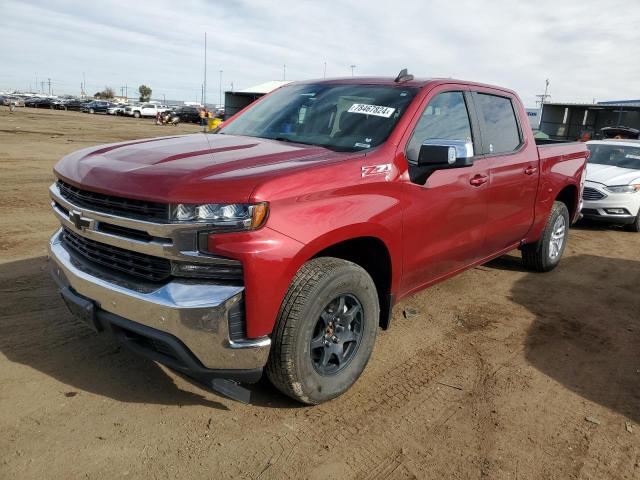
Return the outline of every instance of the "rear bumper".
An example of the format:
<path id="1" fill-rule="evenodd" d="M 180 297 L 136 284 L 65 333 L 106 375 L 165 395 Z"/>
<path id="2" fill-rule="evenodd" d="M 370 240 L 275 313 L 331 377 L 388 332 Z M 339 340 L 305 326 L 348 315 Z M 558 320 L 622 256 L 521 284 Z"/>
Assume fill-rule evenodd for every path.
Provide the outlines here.
<path id="1" fill-rule="evenodd" d="M 149 357 L 198 380 L 205 376 L 249 380 L 257 376 L 267 361 L 271 342 L 269 338 L 231 340 L 229 334 L 229 316 L 238 311 L 243 301 L 244 287 L 209 283 L 187 279 L 173 280 L 161 286 L 137 281 L 133 282 L 87 262 L 68 251 L 62 243 L 59 230 L 51 239 L 49 245 L 52 275 L 68 303 L 94 309 L 95 329 L 112 331 L 130 347 Z M 160 342 L 160 349 L 153 343 Z"/>

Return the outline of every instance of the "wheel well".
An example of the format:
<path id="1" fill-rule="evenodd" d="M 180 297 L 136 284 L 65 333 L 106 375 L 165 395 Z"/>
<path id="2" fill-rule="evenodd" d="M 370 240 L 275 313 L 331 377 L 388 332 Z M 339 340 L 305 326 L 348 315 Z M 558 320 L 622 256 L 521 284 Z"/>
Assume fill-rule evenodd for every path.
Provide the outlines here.
<path id="1" fill-rule="evenodd" d="M 389 252 L 385 244 L 376 237 L 359 237 L 335 244 L 317 253 L 314 258 L 328 256 L 347 260 L 357 264 L 366 270 L 372 278 L 376 286 L 380 307 L 380 326 L 384 329 L 388 328 L 391 318 L 392 299 L 390 294 L 391 280 L 391 260 Z"/>
<path id="2" fill-rule="evenodd" d="M 562 202 L 566 205 L 570 215 L 570 218 L 573 219 L 576 212 L 577 205 L 576 203 L 577 189 L 574 185 L 570 185 L 563 188 L 556 197 L 556 201 Z"/>

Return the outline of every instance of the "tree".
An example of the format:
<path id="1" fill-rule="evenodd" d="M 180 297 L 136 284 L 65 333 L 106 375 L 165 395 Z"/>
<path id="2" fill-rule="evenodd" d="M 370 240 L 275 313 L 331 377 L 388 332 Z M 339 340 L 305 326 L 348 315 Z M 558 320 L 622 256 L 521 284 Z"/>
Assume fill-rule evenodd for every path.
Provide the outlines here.
<path id="1" fill-rule="evenodd" d="M 95 94 L 94 97 L 100 99 L 113 99 L 115 95 L 115 92 L 113 88 L 106 86 L 105 86 L 104 90 Z"/>
<path id="2" fill-rule="evenodd" d="M 140 101 L 143 102 L 147 102 L 151 99 L 152 89 L 148 86 L 144 85 L 140 85 L 139 90 L 138 88 L 140 95 Z"/>

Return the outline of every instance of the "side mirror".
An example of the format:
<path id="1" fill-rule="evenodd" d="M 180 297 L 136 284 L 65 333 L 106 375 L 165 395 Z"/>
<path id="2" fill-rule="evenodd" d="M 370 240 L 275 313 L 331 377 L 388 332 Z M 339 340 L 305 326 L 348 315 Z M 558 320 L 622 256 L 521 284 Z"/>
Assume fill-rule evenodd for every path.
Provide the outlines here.
<path id="1" fill-rule="evenodd" d="M 473 143 L 460 140 L 434 139 L 430 139 L 425 141 L 421 146 L 417 162 L 417 166 L 422 167 L 428 167 L 432 170 L 467 167 L 473 165 Z"/>

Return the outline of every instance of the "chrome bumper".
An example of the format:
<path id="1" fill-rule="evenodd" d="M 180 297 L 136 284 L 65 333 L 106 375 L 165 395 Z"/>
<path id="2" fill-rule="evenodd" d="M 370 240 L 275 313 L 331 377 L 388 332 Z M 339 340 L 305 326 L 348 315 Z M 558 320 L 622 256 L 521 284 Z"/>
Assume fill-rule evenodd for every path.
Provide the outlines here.
<path id="1" fill-rule="evenodd" d="M 171 334 L 181 341 L 207 369 L 254 369 L 263 367 L 267 362 L 271 341 L 269 337 L 232 341 L 229 336 L 228 314 L 242 299 L 245 287 L 215 284 L 187 279 L 173 280 L 162 286 L 140 282 L 132 283 L 113 273 L 92 265 L 70 253 L 64 246 L 60 238 L 61 229 L 49 241 L 52 275 L 61 288 L 70 287 L 79 294 L 95 302 L 101 309 L 137 323 Z"/>

